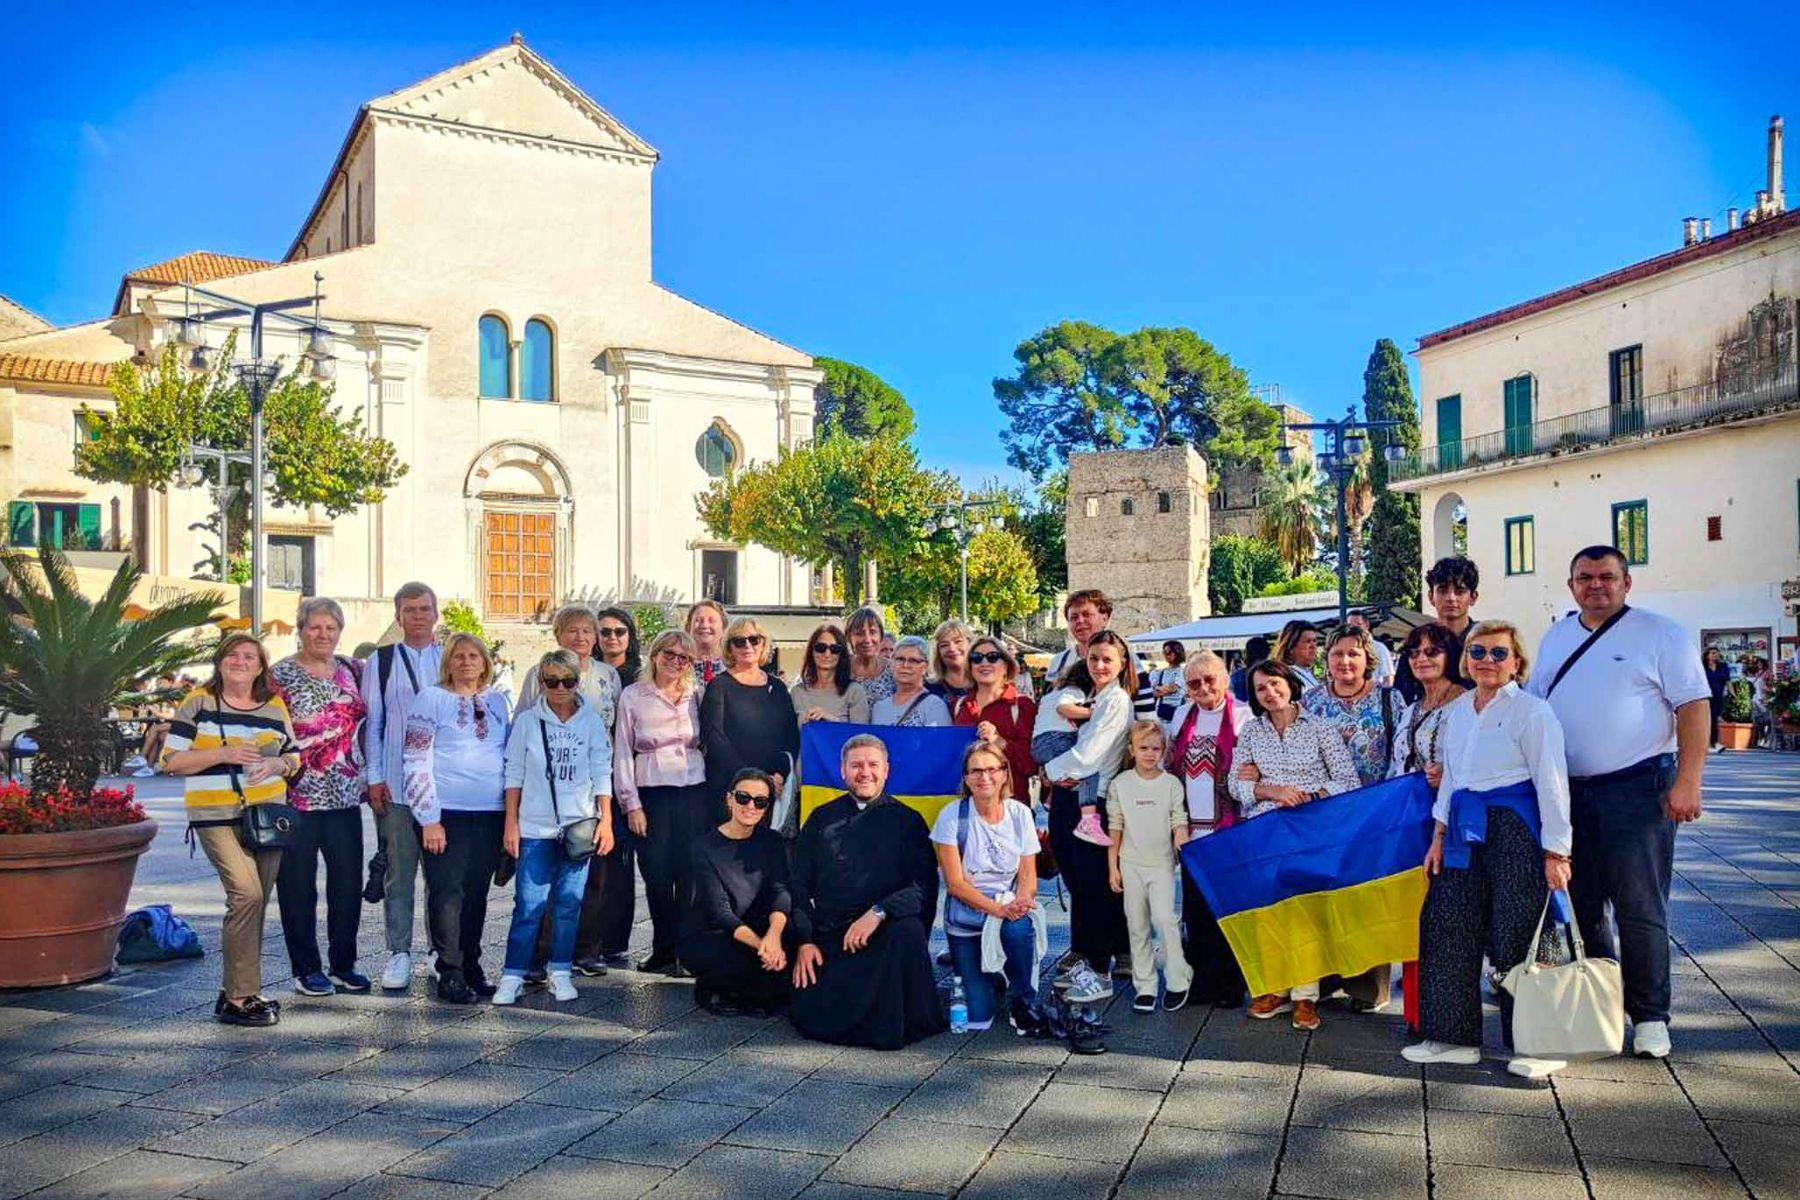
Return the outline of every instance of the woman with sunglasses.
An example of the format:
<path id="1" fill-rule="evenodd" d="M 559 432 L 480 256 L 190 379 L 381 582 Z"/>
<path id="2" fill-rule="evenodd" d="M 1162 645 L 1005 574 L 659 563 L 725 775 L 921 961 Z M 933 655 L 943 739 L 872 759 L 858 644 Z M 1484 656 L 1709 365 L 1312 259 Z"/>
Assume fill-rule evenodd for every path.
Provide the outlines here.
<path id="1" fill-rule="evenodd" d="M 480 966 L 481 942 L 491 884 L 500 861 L 505 824 L 505 756 L 511 707 L 505 694 L 493 686 L 494 662 L 485 642 L 471 634 L 456 631 L 444 642 L 439 682 L 420 692 L 408 717 L 402 758 L 405 798 L 419 831 L 427 889 L 428 926 L 436 958 L 438 999 L 455 1004 L 470 1004 L 496 993 Z"/>
<path id="2" fill-rule="evenodd" d="M 1038 768 L 1031 752 L 1032 732 L 1036 717 L 1036 704 L 1032 698 L 1021 694 L 1015 684 L 1019 674 L 1017 662 L 999 638 L 983 635 L 974 640 L 967 655 L 975 690 L 958 701 L 952 716 L 955 724 L 976 726 L 978 741 L 997 746 L 1004 755 L 1012 772 L 1009 795 L 1029 806 L 1028 783 Z"/>
<path id="3" fill-rule="evenodd" d="M 926 679 L 928 645 L 922 637 L 910 635 L 899 639 L 889 661 L 895 683 L 894 693 L 871 706 L 871 723 L 878 726 L 937 727 L 952 725 L 951 714 L 943 699 L 927 690 Z"/>
<path id="4" fill-rule="evenodd" d="M 754 618 L 738 617 L 727 627 L 725 641 L 727 670 L 706 686 L 700 707 L 702 741 L 705 749 L 707 779 L 728 780 L 748 766 L 770 773 L 779 792 L 798 757 L 799 736 L 796 712 L 786 687 L 765 670 L 772 649 L 769 637 Z M 719 818 L 716 807 L 708 823 Z"/>
<path id="5" fill-rule="evenodd" d="M 618 607 L 604 607 L 596 612 L 598 641 L 597 656 L 618 674 L 621 688 L 636 682 L 642 671 L 642 654 L 636 622 L 629 613 Z"/>
<path id="6" fill-rule="evenodd" d="M 887 632 L 880 610 L 871 606 L 865 606 L 853 611 L 846 625 L 846 634 L 850 649 L 851 678 L 862 685 L 871 705 L 893 694 L 895 683 L 887 662 L 894 638 Z"/>
<path id="7" fill-rule="evenodd" d="M 835 623 L 828 622 L 817 627 L 809 638 L 799 676 L 789 688 L 794 710 L 801 725 L 818 720 L 859 724 L 869 724 L 870 702 L 862 684 L 853 680 L 845 634 Z"/>
<path id="8" fill-rule="evenodd" d="M 716 1015 L 770 1015 L 786 1009 L 791 986 L 783 937 L 791 912 L 786 846 L 764 821 L 776 793 L 773 779 L 765 772 L 748 767 L 735 775 L 725 793 L 726 821 L 699 835 L 692 845 L 694 902 L 686 915 L 679 944 L 681 960 L 695 976 L 695 1003 Z"/>
<path id="9" fill-rule="evenodd" d="M 1443 762 L 1441 748 L 1443 721 L 1448 707 L 1467 690 L 1455 679 L 1457 668 L 1454 656 L 1460 656 L 1460 640 L 1445 626 L 1434 622 L 1415 627 L 1407 636 L 1399 656 L 1421 693 L 1420 698 L 1406 707 L 1395 727 L 1388 777 L 1421 771 L 1434 789 L 1440 781 Z"/>
<path id="10" fill-rule="evenodd" d="M 515 899 L 500 986 L 493 1001 L 501 1006 L 515 1003 L 525 985 L 542 922 L 548 917 L 553 931 L 546 972 L 555 999 L 564 1003 L 579 998 L 571 977 L 586 880 L 595 855 L 604 855 L 614 843 L 611 795 L 612 758 L 610 733 L 596 712 L 578 695 L 579 668 L 573 652 L 558 649 L 545 654 L 536 666 L 542 691 L 539 701 L 517 718 L 506 745 L 504 848 L 517 859 Z M 591 843 L 572 849 L 564 842 L 575 836 L 587 843 L 586 821 L 595 821 Z"/>
<path id="11" fill-rule="evenodd" d="M 664 630 L 650 645 L 648 676 L 627 687 L 620 698 L 614 744 L 613 791 L 636 849 L 652 922 L 652 948 L 639 969 L 657 973 L 678 974 L 677 938 L 691 892 L 687 851 L 696 835 L 709 823 L 710 802 L 705 784 L 706 764 L 701 750 L 698 687 L 691 668 L 696 651 L 694 640 L 681 630 Z"/>
<path id="12" fill-rule="evenodd" d="M 1566 889 L 1571 879 L 1572 824 L 1563 731 L 1549 703 L 1520 689 L 1529 667 L 1514 625 L 1491 619 L 1472 626 L 1465 642 L 1462 668 L 1476 686 L 1448 707 L 1443 726 L 1443 772 L 1433 810 L 1436 832 L 1423 864 L 1431 882 L 1420 917 L 1419 1009 L 1421 1041 L 1401 1051 L 1409 1063 L 1479 1063 L 1483 1030 L 1480 976 L 1484 956 L 1503 972 L 1534 954 L 1533 939 L 1550 891 Z M 1509 1061 L 1508 1072 L 1525 1078 L 1544 1079 L 1565 1063 L 1519 1056 Z M 1511 1046 L 1511 994 L 1498 988 L 1503 1037 Z"/>
<path id="13" fill-rule="evenodd" d="M 558 609 L 552 621 L 552 634 L 558 646 L 574 654 L 580 666 L 580 690 L 582 697 L 600 713 L 610 729 L 615 702 L 623 686 L 618 671 L 603 658 L 600 652 L 600 620 L 590 607 L 579 604 L 567 604 Z M 538 669 L 534 664 L 527 672 L 522 682 L 514 714 L 515 718 L 536 703 L 540 694 L 537 677 Z"/>

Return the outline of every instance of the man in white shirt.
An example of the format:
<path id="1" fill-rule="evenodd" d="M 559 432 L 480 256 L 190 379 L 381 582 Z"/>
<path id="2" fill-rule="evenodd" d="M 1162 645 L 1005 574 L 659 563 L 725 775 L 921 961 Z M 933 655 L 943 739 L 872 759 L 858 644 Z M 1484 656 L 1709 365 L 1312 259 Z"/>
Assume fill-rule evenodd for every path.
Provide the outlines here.
<path id="1" fill-rule="evenodd" d="M 394 594 L 395 615 L 403 636 L 400 642 L 378 648 L 364 666 L 363 689 L 368 712 L 364 724 L 365 750 L 365 780 L 387 864 L 383 879 L 384 923 L 390 957 L 379 982 L 386 991 L 408 988 L 412 972 L 415 882 L 420 872 L 420 846 L 411 811 L 406 805 L 401 762 L 408 716 L 420 691 L 439 682 L 442 649 L 434 641 L 439 614 L 435 591 L 421 582 L 408 582 Z"/>
<path id="2" fill-rule="evenodd" d="M 1669 1054 L 1670 970 L 1667 913 L 1677 825 L 1701 816 L 1701 774 L 1710 739 L 1710 691 L 1695 639 L 1671 619 L 1625 604 L 1632 580 L 1623 554 L 1610 546 L 1593 546 L 1580 551 L 1571 562 L 1569 588 L 1580 610 L 1553 624 L 1540 645 L 1529 689 L 1549 701 L 1564 729 L 1571 785 L 1574 867 L 1570 891 L 1583 939 L 1593 955 L 1620 958 L 1627 1011 L 1634 1023 L 1634 1053 L 1659 1059 Z M 1605 914 L 1609 904 L 1619 929 L 1617 952 Z"/>

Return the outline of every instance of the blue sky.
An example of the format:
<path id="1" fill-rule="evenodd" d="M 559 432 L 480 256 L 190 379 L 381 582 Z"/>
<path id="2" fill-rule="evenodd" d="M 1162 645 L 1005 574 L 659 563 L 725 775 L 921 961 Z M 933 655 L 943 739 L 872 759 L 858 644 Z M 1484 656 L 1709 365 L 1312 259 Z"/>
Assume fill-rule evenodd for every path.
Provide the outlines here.
<path id="1" fill-rule="evenodd" d="M 1190 325 L 1291 401 L 1322 415 L 1356 400 L 1369 347 L 1383 335 L 1410 349 L 1419 334 L 1679 245 L 1681 218 L 1745 206 L 1764 179 L 1764 127 L 1775 111 L 1800 128 L 1800 74 L 1792 65 L 1800 18 L 1784 7 L 1591 5 L 1386 8 L 1378 15 L 1288 4 L 1274 18 L 1237 7 L 1134 5 L 1128 17 L 1050 4 L 857 12 L 846 6 L 540 4 L 516 9 L 448 3 L 259 8 L 25 5 L 0 128 L 12 164 L 0 196 L 0 290 L 59 323 L 103 315 L 124 270 L 195 248 L 274 258 L 287 248 L 359 103 L 501 43 L 514 30 L 657 148 L 655 276 L 663 283 L 803 348 L 864 363 L 904 390 L 919 412 L 924 458 L 975 481 L 1004 464 L 991 378 L 1008 371 L 1016 342 L 1058 319 Z M 1795 140 L 1788 197 L 1800 204 L 1800 139 Z"/>

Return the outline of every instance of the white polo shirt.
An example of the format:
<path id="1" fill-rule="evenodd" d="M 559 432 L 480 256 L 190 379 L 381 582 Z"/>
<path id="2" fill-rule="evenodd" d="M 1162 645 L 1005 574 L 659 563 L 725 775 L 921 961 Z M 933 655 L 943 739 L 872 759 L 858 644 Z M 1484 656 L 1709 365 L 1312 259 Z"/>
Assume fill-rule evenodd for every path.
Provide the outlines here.
<path id="1" fill-rule="evenodd" d="M 1528 693 L 1547 698 L 1563 729 L 1570 777 L 1581 779 L 1618 771 L 1652 757 L 1677 750 L 1675 710 L 1686 703 L 1711 697 L 1697 641 L 1674 620 L 1642 609 L 1632 607 L 1569 671 L 1550 696 L 1545 695 L 1562 664 L 1591 634 L 1574 613 L 1556 622 L 1545 635 L 1532 662 Z"/>

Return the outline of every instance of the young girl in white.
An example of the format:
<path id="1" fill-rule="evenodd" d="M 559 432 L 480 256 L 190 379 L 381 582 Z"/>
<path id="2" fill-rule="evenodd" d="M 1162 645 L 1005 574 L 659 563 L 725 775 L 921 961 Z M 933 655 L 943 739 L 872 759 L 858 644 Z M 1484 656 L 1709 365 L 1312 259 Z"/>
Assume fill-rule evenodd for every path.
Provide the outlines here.
<path id="1" fill-rule="evenodd" d="M 1108 853 L 1112 891 L 1123 894 L 1130 941 L 1135 1013 L 1150 1013 L 1156 1008 L 1157 958 L 1151 940 L 1152 925 L 1163 947 L 1165 983 L 1164 1008 L 1171 1011 L 1185 1006 L 1193 975 L 1184 955 L 1175 908 L 1178 866 L 1175 849 L 1186 840 L 1188 826 L 1184 787 L 1178 779 L 1160 768 L 1165 754 L 1165 735 L 1159 722 L 1146 718 L 1131 726 L 1125 768 L 1113 778 L 1107 792 L 1108 822 L 1113 841 Z"/>
<path id="2" fill-rule="evenodd" d="M 1076 661 L 1065 669 L 1037 709 L 1030 746 L 1034 761 L 1044 764 L 1073 749 L 1077 743 L 1079 727 L 1091 719 L 1094 711 L 1088 697 L 1094 687 L 1084 661 Z M 1081 816 L 1075 836 L 1103 845 L 1110 843 L 1097 816 L 1099 800 L 1098 774 L 1091 774 L 1081 779 L 1076 790 Z"/>
<path id="3" fill-rule="evenodd" d="M 1087 706 L 1092 714 L 1081 725 L 1072 747 L 1042 762 L 1046 777 L 1056 786 L 1078 791 L 1086 805 L 1086 786 L 1091 786 L 1095 805 L 1119 767 L 1132 717 L 1136 677 L 1126 644 L 1118 635 L 1102 630 L 1088 645 L 1085 667 L 1091 687 Z M 1073 836 L 1098 845 L 1111 845 L 1096 807 L 1084 807 Z"/>

